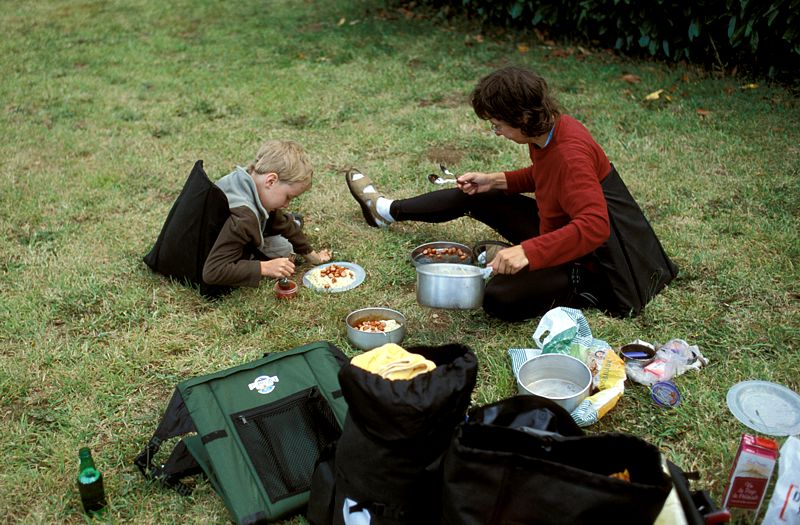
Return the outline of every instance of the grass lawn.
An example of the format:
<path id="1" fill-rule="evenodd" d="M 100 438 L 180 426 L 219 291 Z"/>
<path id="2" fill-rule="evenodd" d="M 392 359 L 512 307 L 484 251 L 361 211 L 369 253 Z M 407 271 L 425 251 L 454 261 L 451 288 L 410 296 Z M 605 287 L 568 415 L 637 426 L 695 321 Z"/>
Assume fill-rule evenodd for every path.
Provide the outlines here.
<path id="1" fill-rule="evenodd" d="M 710 75 L 693 68 L 619 59 L 611 53 L 539 43 L 532 34 L 494 32 L 387 7 L 378 1 L 151 1 L 44 0 L 6 3 L 1 13 L 0 146 L 0 449 L 5 464 L 0 482 L 0 522 L 77 523 L 84 520 L 75 486 L 78 447 L 89 445 L 105 477 L 110 521 L 130 523 L 226 523 L 225 505 L 204 482 L 189 499 L 145 483 L 131 461 L 155 429 L 175 385 L 183 379 L 251 361 L 266 351 L 279 351 L 324 338 L 352 355 L 342 319 L 353 309 L 380 304 L 399 309 L 409 318 L 406 345 L 460 342 L 472 347 L 480 359 L 475 404 L 498 400 L 516 392 L 507 348 L 531 346 L 538 319 L 512 325 L 488 318 L 480 311 L 431 311 L 416 304 L 414 269 L 406 258 L 413 247 L 433 239 L 471 243 L 496 235 L 466 218 L 443 225 L 399 224 L 387 231 L 368 228 L 344 183 L 342 170 L 355 165 L 392 197 L 408 197 L 433 188 L 424 177 L 443 161 L 454 171 L 515 169 L 528 163 L 527 149 L 495 136 L 471 111 L 466 97 L 479 77 L 500 65 L 517 62 L 538 69 L 550 82 L 567 112 L 583 121 L 610 156 L 680 270 L 680 276 L 635 319 L 615 319 L 591 310 L 584 312 L 595 336 L 617 347 L 638 338 L 656 343 L 678 337 L 699 346 L 710 366 L 675 379 L 684 399 L 673 411 L 654 406 L 646 388 L 631 384 L 616 407 L 588 432 L 627 431 L 651 441 L 683 469 L 700 471 L 701 482 L 719 501 L 743 426 L 727 410 L 725 396 L 732 384 L 749 379 L 775 381 L 800 392 L 800 239 L 800 105 L 791 91 L 765 83 Z M 201 158 L 213 181 L 248 161 L 267 138 L 292 138 L 306 146 L 316 167 L 314 188 L 295 202 L 317 247 L 331 247 L 337 260 L 357 262 L 368 271 L 364 285 L 344 294 L 316 294 L 304 288 L 294 301 L 276 301 L 268 281 L 259 288 L 238 290 L 216 303 L 203 300 L 196 291 L 154 275 L 142 262 L 195 161 Z M 644 97 L 660 89 L 665 91 L 652 103 Z"/>

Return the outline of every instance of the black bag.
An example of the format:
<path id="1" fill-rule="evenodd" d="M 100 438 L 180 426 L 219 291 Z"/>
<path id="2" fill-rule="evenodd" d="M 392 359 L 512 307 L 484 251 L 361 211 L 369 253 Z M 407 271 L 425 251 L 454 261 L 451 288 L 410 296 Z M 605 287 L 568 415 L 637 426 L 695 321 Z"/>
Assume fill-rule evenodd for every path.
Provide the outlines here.
<path id="1" fill-rule="evenodd" d="M 445 457 L 443 470 L 442 523 L 465 525 L 513 524 L 572 525 L 607 523 L 638 525 L 653 523 L 661 510 L 673 484 L 663 469 L 661 455 L 657 448 L 634 436 L 617 433 L 608 433 L 585 436 L 563 408 L 546 399 L 535 396 L 516 396 L 491 405 L 471 410 L 467 422 L 460 425 Z M 627 471 L 631 481 L 614 478 L 611 474 L 622 474 Z"/>
<path id="2" fill-rule="evenodd" d="M 210 285 L 202 281 L 203 269 L 206 259 L 230 213 L 227 199 L 223 191 L 210 181 L 203 168 L 203 160 L 197 160 L 181 192 L 170 211 L 155 244 L 144 258 L 144 262 L 154 271 L 182 282 L 199 286 L 200 293 L 207 297 L 215 297 L 231 291 L 230 287 Z"/>
<path id="3" fill-rule="evenodd" d="M 465 345 L 451 344 L 437 347 L 411 347 L 408 351 L 422 355 L 437 364 L 436 369 L 407 380 L 388 380 L 350 364 L 343 366 L 339 374 L 339 381 L 349 409 L 333 460 L 318 465 L 312 485 L 307 518 L 314 525 L 345 523 L 345 499 L 351 503 L 350 512 L 369 512 L 372 525 L 389 524 L 410 524 L 417 525 L 438 523 L 441 475 L 440 460 L 449 445 L 456 425 L 464 419 L 477 375 L 477 359 L 474 353 Z"/>
<path id="4" fill-rule="evenodd" d="M 637 316 L 646 304 L 677 276 L 678 269 L 666 254 L 653 229 L 613 166 L 612 170 L 601 184 L 607 203 L 611 230 L 609 239 L 593 252 L 592 257 L 606 276 L 610 288 L 611 296 L 604 301 L 604 307 L 610 314 L 620 316 Z"/>

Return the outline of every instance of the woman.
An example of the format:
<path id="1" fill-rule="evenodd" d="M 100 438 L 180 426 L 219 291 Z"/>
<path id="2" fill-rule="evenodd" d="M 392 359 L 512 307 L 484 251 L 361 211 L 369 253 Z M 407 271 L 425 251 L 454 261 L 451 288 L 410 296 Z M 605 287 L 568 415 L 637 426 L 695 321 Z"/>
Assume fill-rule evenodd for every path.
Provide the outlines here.
<path id="1" fill-rule="evenodd" d="M 473 109 L 479 117 L 490 122 L 495 134 L 517 143 L 528 145 L 532 164 L 519 170 L 492 173 L 470 172 L 457 177 L 457 188 L 441 190 L 402 200 L 390 200 L 376 189 L 367 176 L 356 171 L 346 173 L 348 188 L 360 205 L 366 221 L 373 227 L 385 227 L 396 221 L 444 222 L 466 215 L 489 225 L 513 245 L 500 250 L 488 262 L 496 274 L 486 285 L 483 307 L 488 314 L 507 320 L 523 320 L 538 316 L 557 305 L 581 308 L 594 306 L 617 313 L 635 313 L 674 276 L 676 269 L 668 260 L 638 207 L 626 191 L 625 214 L 634 208 L 635 236 L 647 235 L 646 244 L 657 253 L 644 255 L 644 268 L 634 268 L 612 277 L 618 257 L 609 256 L 607 243 L 611 236 L 611 220 L 604 185 L 606 178 L 613 175 L 615 189 L 625 188 L 604 152 L 581 122 L 563 113 L 550 94 L 545 79 L 530 70 L 511 66 L 497 70 L 480 80 L 471 95 Z M 639 280 L 648 284 L 655 277 L 658 283 L 643 290 L 638 301 L 620 301 L 618 286 L 637 288 Z M 613 247 L 626 241 L 614 238 Z M 522 194 L 535 192 L 535 199 Z"/>

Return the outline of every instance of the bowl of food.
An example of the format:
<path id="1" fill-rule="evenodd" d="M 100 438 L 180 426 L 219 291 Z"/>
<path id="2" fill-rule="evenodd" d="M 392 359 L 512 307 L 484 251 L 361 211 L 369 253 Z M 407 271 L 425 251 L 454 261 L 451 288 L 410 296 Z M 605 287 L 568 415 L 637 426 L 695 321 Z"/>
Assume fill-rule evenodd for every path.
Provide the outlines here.
<path id="1" fill-rule="evenodd" d="M 523 363 L 518 372 L 518 394 L 536 395 L 547 398 L 571 412 L 589 395 L 592 379 L 592 375 L 589 369 L 581 360 L 565 354 L 549 353 L 534 357 Z"/>
<path id="2" fill-rule="evenodd" d="M 413 249 L 411 253 L 411 260 L 415 267 L 424 264 L 439 263 L 472 264 L 474 259 L 473 250 L 467 246 L 459 243 L 446 241 L 436 241 L 423 244 Z"/>
<path id="3" fill-rule="evenodd" d="M 406 335 L 406 317 L 398 311 L 384 307 L 369 307 L 353 311 L 345 318 L 348 339 L 353 345 L 362 350 L 370 350 L 378 347 L 386 343 L 400 344 Z"/>

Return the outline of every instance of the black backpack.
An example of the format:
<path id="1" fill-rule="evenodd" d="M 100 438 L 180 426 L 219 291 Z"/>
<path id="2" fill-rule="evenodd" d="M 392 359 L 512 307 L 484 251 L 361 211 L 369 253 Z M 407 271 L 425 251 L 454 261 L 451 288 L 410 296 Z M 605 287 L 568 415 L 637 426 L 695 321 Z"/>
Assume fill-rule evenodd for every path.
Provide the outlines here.
<path id="1" fill-rule="evenodd" d="M 327 461 L 322 461 L 314 475 L 307 517 L 312 525 L 340 525 L 345 522 L 345 513 L 369 512 L 372 525 L 406 524 L 420 525 L 437 523 L 441 480 L 440 461 L 449 444 L 456 426 L 464 419 L 477 375 L 477 357 L 468 347 L 457 343 L 434 347 L 410 347 L 408 351 L 422 355 L 437 364 L 436 369 L 407 380 L 388 380 L 351 364 L 343 366 L 338 376 L 349 410 L 340 439 L 329 453 Z"/>
<path id="2" fill-rule="evenodd" d="M 591 257 L 606 276 L 610 290 L 611 296 L 604 300 L 604 307 L 610 314 L 618 316 L 637 316 L 649 301 L 677 276 L 678 269 L 665 252 L 653 229 L 613 166 L 612 170 L 601 184 L 607 203 L 611 230 L 609 239 L 592 253 Z"/>
<path id="3" fill-rule="evenodd" d="M 222 295 L 230 291 L 229 287 L 206 284 L 202 279 L 203 268 L 207 257 L 230 213 L 227 198 L 222 190 L 210 181 L 203 168 L 203 160 L 197 160 L 180 194 L 174 203 L 154 244 L 143 260 L 153 271 L 187 284 L 196 285 L 204 296 L 211 298 Z"/>

